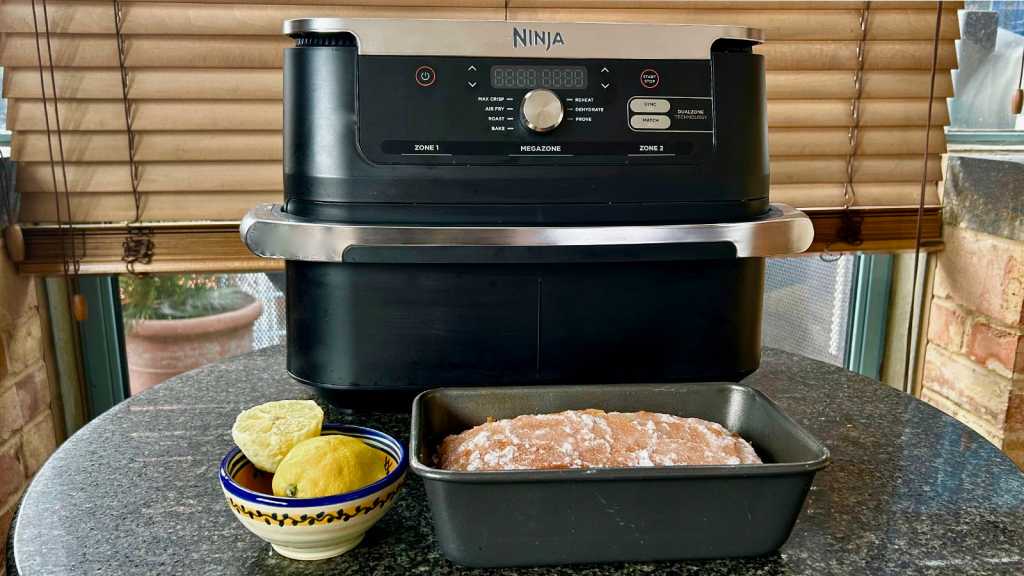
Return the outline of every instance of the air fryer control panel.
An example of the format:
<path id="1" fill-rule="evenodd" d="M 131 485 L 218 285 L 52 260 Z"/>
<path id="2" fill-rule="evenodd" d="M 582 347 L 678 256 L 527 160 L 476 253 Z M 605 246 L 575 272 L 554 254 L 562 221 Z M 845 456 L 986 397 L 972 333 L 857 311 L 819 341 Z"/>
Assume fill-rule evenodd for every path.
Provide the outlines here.
<path id="1" fill-rule="evenodd" d="M 740 26 L 597 23 L 312 18 L 286 21 L 284 31 L 295 39 L 295 47 L 285 50 L 283 155 L 285 210 L 292 215 L 340 222 L 434 224 L 615 224 L 649 222 L 723 222 L 761 217 L 769 208 L 769 174 L 763 56 L 753 52 L 761 32 Z"/>
<path id="2" fill-rule="evenodd" d="M 671 164 L 699 162 L 713 152 L 715 121 L 711 60 L 648 60 L 385 56 L 360 56 L 358 60 L 358 143 L 367 160 L 383 164 L 505 164 L 644 163 Z"/>

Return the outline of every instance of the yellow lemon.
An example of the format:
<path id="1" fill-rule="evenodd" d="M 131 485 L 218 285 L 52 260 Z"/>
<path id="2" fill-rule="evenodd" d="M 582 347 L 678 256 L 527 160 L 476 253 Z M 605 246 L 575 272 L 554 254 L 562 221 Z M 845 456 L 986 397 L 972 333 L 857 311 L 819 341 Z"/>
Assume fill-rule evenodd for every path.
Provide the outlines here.
<path id="1" fill-rule="evenodd" d="M 272 485 L 274 495 L 283 497 L 312 498 L 329 496 L 352 491 L 368 485 L 386 476 L 385 464 L 386 454 L 367 445 L 357 438 L 339 435 L 326 435 L 302 441 L 291 450 L 281 463 L 274 476 Z"/>
<path id="2" fill-rule="evenodd" d="M 313 400 L 286 400 L 265 403 L 246 410 L 239 414 L 232 428 L 232 438 L 245 456 L 260 470 L 273 473 L 292 448 L 303 440 L 319 436 L 324 416 L 323 410 Z"/>

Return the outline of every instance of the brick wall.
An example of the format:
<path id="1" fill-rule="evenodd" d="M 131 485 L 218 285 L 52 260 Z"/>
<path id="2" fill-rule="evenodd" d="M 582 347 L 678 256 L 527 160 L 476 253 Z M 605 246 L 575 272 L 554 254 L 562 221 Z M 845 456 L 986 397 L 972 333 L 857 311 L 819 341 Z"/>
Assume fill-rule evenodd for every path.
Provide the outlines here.
<path id="1" fill-rule="evenodd" d="M 921 390 L 922 399 L 961 420 L 1005 451 L 1020 466 L 1024 469 L 1024 203 L 1020 203 L 1020 192 L 1024 187 L 1024 154 L 995 152 L 950 154 L 947 159 L 946 182 L 943 189 L 944 249 L 937 256 Z"/>
<path id="2" fill-rule="evenodd" d="M 17 275 L 0 240 L 0 576 L 4 574 L 6 544 L 10 522 L 17 502 L 32 477 L 56 447 L 56 437 L 53 400 L 43 353 L 43 331 L 36 294 L 36 279 Z"/>
<path id="3" fill-rule="evenodd" d="M 947 227 L 944 231 L 945 249 L 938 255 L 928 331 L 928 341 L 922 385 L 922 399 L 962 421 L 1004 450 L 1017 464 L 1024 468 L 1024 242 L 995 236 L 961 227 Z"/>

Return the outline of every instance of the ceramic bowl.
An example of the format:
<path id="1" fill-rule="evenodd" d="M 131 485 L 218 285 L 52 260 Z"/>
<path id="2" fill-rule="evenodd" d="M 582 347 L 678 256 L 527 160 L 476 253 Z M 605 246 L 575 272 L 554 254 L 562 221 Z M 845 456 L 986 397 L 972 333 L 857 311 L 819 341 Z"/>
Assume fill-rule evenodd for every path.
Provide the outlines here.
<path id="1" fill-rule="evenodd" d="M 257 470 L 236 446 L 221 461 L 219 476 L 222 489 L 229 506 L 242 525 L 262 539 L 270 543 L 277 552 L 286 557 L 301 560 L 316 560 L 343 554 L 359 544 L 367 530 L 390 509 L 406 476 L 408 461 L 406 449 L 394 438 L 380 431 L 352 425 L 324 425 L 321 435 L 340 434 L 357 438 L 379 451 L 385 460 L 386 477 L 356 491 L 321 498 L 289 498 L 273 496 L 271 488 L 272 474 Z"/>

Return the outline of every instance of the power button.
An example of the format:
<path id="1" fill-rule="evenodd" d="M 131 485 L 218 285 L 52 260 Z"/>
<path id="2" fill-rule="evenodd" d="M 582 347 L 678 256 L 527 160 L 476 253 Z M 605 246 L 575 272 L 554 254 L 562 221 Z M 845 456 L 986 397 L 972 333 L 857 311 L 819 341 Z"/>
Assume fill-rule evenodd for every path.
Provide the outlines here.
<path id="1" fill-rule="evenodd" d="M 415 80 L 418 85 L 422 87 L 428 87 L 434 84 L 436 80 L 436 74 L 433 68 L 429 66 L 421 66 L 415 70 Z"/>

